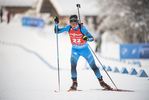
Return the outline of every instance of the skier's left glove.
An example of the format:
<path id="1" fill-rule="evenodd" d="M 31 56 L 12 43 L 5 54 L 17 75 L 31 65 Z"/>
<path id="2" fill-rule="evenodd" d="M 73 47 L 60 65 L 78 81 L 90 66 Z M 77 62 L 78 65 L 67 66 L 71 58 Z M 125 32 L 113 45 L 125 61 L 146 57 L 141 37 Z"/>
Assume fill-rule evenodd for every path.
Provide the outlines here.
<path id="1" fill-rule="evenodd" d="M 88 41 L 88 40 L 87 36 L 82 36 L 83 40 Z"/>

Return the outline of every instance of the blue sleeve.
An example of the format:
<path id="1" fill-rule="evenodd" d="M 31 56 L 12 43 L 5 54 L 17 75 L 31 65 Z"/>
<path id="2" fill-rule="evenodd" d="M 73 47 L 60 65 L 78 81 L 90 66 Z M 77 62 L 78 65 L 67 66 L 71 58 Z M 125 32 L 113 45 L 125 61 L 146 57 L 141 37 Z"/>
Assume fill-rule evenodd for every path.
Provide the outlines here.
<path id="1" fill-rule="evenodd" d="M 84 26 L 81 26 L 81 33 L 82 31 L 83 35 L 86 35 L 88 39 L 88 41 L 93 41 L 95 39 L 93 37 Z"/>
<path id="2" fill-rule="evenodd" d="M 58 28 L 58 34 L 61 33 L 65 32 L 66 30 L 68 33 L 71 27 L 71 25 L 66 25 L 66 26 L 62 28 Z"/>

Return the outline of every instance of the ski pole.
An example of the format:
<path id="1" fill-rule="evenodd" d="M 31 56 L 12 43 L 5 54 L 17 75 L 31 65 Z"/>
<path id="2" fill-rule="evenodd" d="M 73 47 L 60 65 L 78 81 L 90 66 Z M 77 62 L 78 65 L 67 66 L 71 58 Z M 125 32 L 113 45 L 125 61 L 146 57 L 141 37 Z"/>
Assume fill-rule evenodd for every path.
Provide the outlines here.
<path id="1" fill-rule="evenodd" d="M 58 82 L 59 92 L 60 90 L 60 78 L 59 65 L 59 52 L 58 39 L 58 24 L 56 22 L 55 26 L 56 30 L 56 34 L 57 46 L 57 61 L 58 73 Z"/>
<path id="2" fill-rule="evenodd" d="M 94 55 L 97 59 L 100 64 L 108 76 L 116 88 L 117 90 L 118 88 L 117 87 L 110 76 L 109 76 L 108 72 L 107 72 L 98 58 L 88 43 L 88 46 Z M 79 8 L 81 8 L 80 4 L 75 5 L 77 6 L 78 10 L 79 22 L 81 23 L 80 15 Z"/>
<path id="3" fill-rule="evenodd" d="M 88 45 L 88 46 L 98 61 L 106 73 L 107 75 L 110 79 L 113 84 L 116 88 L 117 89 L 118 89 L 114 82 L 106 70 L 103 66 L 99 59 L 98 58 L 93 50 L 89 44 Z"/>
<path id="4" fill-rule="evenodd" d="M 78 13 L 79 19 L 79 23 L 81 23 L 80 15 L 79 10 L 79 8 L 81 8 L 80 4 L 76 4 L 76 5 L 78 9 Z"/>

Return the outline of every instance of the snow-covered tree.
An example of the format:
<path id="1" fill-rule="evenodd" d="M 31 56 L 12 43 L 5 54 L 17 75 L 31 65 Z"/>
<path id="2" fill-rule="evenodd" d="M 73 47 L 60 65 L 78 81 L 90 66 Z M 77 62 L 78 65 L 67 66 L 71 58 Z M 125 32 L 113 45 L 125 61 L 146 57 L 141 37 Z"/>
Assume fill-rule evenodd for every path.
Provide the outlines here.
<path id="1" fill-rule="evenodd" d="M 98 30 L 111 31 L 111 34 L 117 34 L 121 40 L 125 43 L 148 43 L 149 41 L 149 0 L 99 0 L 99 4 L 100 10 L 98 18 L 98 26 L 99 24 Z"/>

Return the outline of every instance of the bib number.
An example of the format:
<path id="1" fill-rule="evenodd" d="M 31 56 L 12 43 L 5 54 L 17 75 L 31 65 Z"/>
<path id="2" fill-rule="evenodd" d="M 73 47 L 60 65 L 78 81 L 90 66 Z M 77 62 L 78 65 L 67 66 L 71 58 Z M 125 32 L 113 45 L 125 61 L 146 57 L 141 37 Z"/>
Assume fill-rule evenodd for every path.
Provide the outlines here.
<path id="1" fill-rule="evenodd" d="M 81 43 L 81 39 L 73 39 L 73 43 Z"/>

